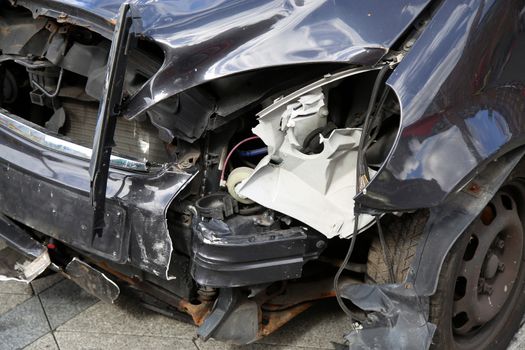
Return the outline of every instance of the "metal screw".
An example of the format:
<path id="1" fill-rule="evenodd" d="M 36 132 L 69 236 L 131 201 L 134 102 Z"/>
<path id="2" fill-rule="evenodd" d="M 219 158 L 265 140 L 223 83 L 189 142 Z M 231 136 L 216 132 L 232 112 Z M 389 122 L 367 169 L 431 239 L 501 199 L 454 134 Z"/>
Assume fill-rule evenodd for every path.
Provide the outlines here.
<path id="1" fill-rule="evenodd" d="M 500 249 L 503 249 L 505 245 L 505 244 L 504 240 L 500 239 L 497 239 L 496 243 L 496 247 Z"/>

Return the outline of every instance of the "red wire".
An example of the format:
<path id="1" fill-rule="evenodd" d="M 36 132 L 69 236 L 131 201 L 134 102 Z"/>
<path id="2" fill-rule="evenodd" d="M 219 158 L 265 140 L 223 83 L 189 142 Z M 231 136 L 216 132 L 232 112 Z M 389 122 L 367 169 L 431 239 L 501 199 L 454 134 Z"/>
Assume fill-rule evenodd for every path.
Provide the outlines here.
<path id="1" fill-rule="evenodd" d="M 224 162 L 222 171 L 221 172 L 220 181 L 221 187 L 224 180 L 225 173 L 226 167 L 228 163 L 231 156 L 235 150 L 243 144 L 250 141 L 257 139 L 259 139 L 259 136 L 251 136 L 241 141 L 233 147 L 229 153 L 228 153 Z"/>

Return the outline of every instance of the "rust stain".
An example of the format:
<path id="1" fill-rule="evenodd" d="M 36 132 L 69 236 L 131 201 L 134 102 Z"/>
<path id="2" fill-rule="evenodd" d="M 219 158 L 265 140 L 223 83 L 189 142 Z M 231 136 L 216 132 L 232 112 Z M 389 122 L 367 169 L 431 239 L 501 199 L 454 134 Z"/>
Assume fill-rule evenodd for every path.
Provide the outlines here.
<path id="1" fill-rule="evenodd" d="M 469 186 L 468 191 L 476 194 L 480 192 L 481 188 L 477 183 L 473 183 Z"/>
<path id="2" fill-rule="evenodd" d="M 294 293 L 287 298 L 282 299 L 280 303 L 265 303 L 262 308 L 258 337 L 264 337 L 274 332 L 292 319 L 312 306 L 316 300 L 334 297 L 335 293 L 331 288 L 327 288 L 323 285 L 315 287 L 313 293 L 307 293 L 304 295 Z M 202 325 L 211 312 L 213 307 L 213 301 L 202 301 L 196 304 L 184 299 L 173 297 L 169 303 L 180 311 L 191 316 L 193 323 L 198 326 Z M 135 278 L 130 277 L 115 270 L 103 262 L 97 262 L 96 265 L 123 281 L 135 286 L 139 289 L 143 290 L 147 292 L 148 288 L 143 282 Z"/>
<path id="3" fill-rule="evenodd" d="M 190 315 L 195 325 L 200 326 L 204 321 L 207 317 L 211 311 L 213 303 L 209 302 L 204 302 L 200 304 L 196 305 L 186 300 L 182 299 L 177 307 L 181 311 Z"/>
<path id="4" fill-rule="evenodd" d="M 270 311 L 276 311 L 286 309 L 295 305 L 304 303 L 305 302 L 310 302 L 336 297 L 335 291 L 332 290 L 330 291 L 321 292 L 321 293 L 314 296 L 306 296 L 302 299 L 292 300 L 291 299 L 289 304 L 276 304 L 268 303 L 264 304 L 264 309 Z"/>
<path id="5" fill-rule="evenodd" d="M 263 313 L 259 332 L 258 336 L 263 337 L 269 335 L 277 330 L 292 319 L 312 306 L 314 303 L 309 302 L 297 305 L 291 308 L 279 311 L 275 311 Z"/>
<path id="6" fill-rule="evenodd" d="M 187 300 L 177 298 L 178 302 L 172 306 L 176 307 L 178 310 L 191 316 L 193 321 L 195 325 L 201 325 L 204 321 L 211 311 L 213 304 L 212 302 L 202 302 L 199 304 L 193 304 Z M 95 264 L 116 277 L 130 284 L 135 286 L 139 289 L 143 290 L 148 288 L 143 288 L 144 284 L 140 280 L 133 278 L 121 273 L 110 267 L 107 263 L 103 262 L 98 262 Z"/>
<path id="7" fill-rule="evenodd" d="M 481 212 L 480 218 L 484 225 L 489 225 L 494 219 L 496 215 L 493 208 L 489 205 L 487 205 Z"/>
<path id="8" fill-rule="evenodd" d="M 140 282 L 138 279 L 130 277 L 112 268 L 105 262 L 92 262 L 96 265 L 113 275 L 119 279 L 124 281 L 130 284 L 135 285 L 139 283 Z"/>
<path id="9" fill-rule="evenodd" d="M 92 261 L 92 263 L 93 263 L 103 269 L 103 270 L 108 272 L 119 279 L 120 279 L 130 284 L 134 285 L 140 282 L 138 279 L 130 277 L 116 270 L 109 266 L 106 262 L 102 261 L 103 262 L 98 262 Z"/>
<path id="10" fill-rule="evenodd" d="M 333 288 L 333 281 L 330 277 L 326 279 L 313 282 L 296 282 L 288 283 L 286 289 L 258 304 L 262 305 L 262 309 L 275 311 L 287 309 L 293 306 L 307 302 L 335 297 L 335 292 Z M 359 283 L 361 282 L 349 277 L 341 278 L 340 285 L 352 283 Z"/>

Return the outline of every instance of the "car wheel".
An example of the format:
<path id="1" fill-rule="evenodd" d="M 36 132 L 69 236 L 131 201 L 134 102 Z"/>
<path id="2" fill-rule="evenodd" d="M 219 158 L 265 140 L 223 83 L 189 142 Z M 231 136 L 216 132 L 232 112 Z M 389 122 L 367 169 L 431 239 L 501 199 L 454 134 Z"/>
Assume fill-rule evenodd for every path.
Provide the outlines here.
<path id="1" fill-rule="evenodd" d="M 437 326 L 432 345 L 432 349 L 505 349 L 520 325 L 525 309 L 524 285 L 525 279 L 524 257 L 525 247 L 523 220 L 525 216 L 525 187 L 519 180 L 503 186 L 475 220 L 456 242 L 448 254 L 439 277 L 437 290 L 430 300 L 429 320 Z M 408 214 L 385 223 L 385 244 L 388 252 L 397 252 L 389 258 L 393 264 L 394 277 L 397 283 L 404 282 L 414 256 L 428 216 L 424 210 L 412 214 Z M 367 272 L 369 280 L 376 283 L 389 283 L 390 275 L 379 239 L 374 239 L 369 250 Z"/>

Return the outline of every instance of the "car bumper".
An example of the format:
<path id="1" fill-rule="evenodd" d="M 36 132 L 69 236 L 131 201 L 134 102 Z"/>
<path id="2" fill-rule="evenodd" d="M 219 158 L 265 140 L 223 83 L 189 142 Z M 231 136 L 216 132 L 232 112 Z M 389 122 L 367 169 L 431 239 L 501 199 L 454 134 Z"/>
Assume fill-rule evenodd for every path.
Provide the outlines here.
<path id="1" fill-rule="evenodd" d="M 90 199 L 89 159 L 71 148 L 73 144 L 43 133 L 39 127 L 26 122 L 4 110 L 0 109 L 0 213 L 76 248 L 114 262 L 121 263 L 127 262 L 155 275 L 167 279 L 171 277 L 168 270 L 173 247 L 167 227 L 166 212 L 171 202 L 195 175 L 166 165 L 156 170 L 142 171 L 139 163 L 114 156 L 108 180 L 106 196 L 106 224 L 103 234 L 99 237 L 92 234 L 93 211 Z M 115 166 L 127 168 L 123 170 Z"/>

